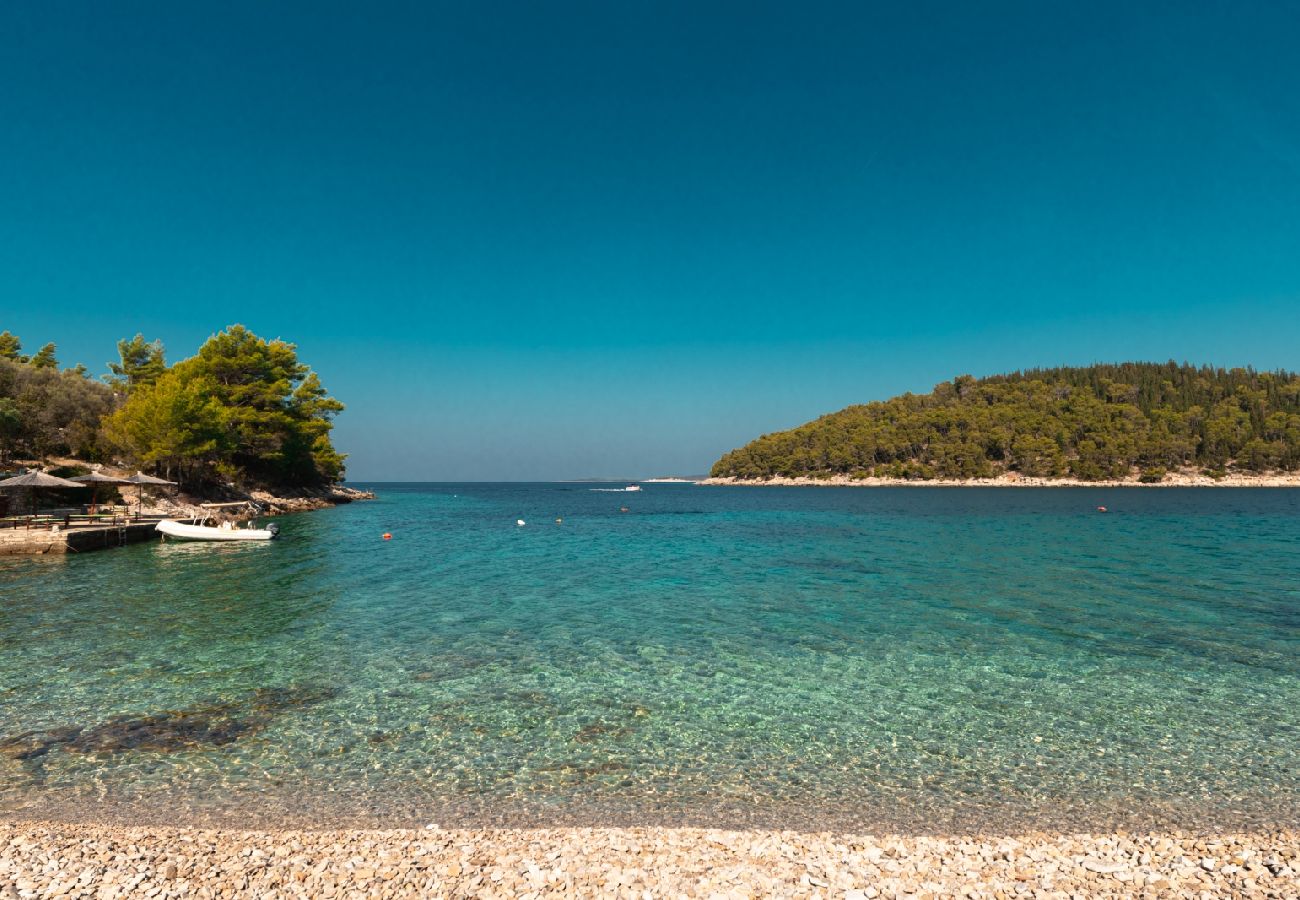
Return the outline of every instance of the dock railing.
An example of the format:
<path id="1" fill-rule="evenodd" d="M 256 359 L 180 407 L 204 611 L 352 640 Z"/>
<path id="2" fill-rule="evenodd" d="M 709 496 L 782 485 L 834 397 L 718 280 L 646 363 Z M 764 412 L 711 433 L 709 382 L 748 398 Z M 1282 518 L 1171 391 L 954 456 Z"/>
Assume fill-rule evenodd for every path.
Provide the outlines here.
<path id="1" fill-rule="evenodd" d="M 102 507 L 94 514 L 59 510 L 45 511 L 27 515 L 6 516 L 0 519 L 0 529 L 21 529 L 32 530 L 58 528 L 62 530 L 102 527 L 122 527 L 128 525 L 156 523 L 169 517 L 159 514 L 138 514 L 125 509 L 108 510 Z"/>

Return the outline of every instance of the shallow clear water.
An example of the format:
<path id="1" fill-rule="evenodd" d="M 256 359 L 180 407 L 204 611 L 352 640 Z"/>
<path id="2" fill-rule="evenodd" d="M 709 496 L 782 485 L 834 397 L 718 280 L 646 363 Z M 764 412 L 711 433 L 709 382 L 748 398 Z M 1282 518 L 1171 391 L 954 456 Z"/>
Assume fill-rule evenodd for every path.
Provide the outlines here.
<path id="1" fill-rule="evenodd" d="M 574 484 L 378 485 L 379 500 L 282 519 L 281 539 L 268 545 L 153 544 L 61 558 L 0 559 L 0 815 L 247 824 L 680 823 L 933 831 L 1043 827 L 1297 825 L 1300 803 L 1300 491 L 1253 489 L 760 489 L 651 485 L 638 495 L 600 492 Z"/>

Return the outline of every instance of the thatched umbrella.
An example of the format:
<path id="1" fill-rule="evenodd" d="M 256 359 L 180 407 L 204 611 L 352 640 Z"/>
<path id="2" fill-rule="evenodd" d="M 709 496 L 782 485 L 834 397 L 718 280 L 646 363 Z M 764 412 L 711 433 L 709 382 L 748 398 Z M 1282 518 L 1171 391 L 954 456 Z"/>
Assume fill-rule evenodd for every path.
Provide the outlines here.
<path id="1" fill-rule="evenodd" d="M 33 515 L 37 513 L 36 491 L 41 489 L 70 488 L 83 488 L 87 485 L 39 472 L 29 472 L 22 475 L 16 476 L 0 481 L 0 489 L 14 489 L 25 488 L 31 490 L 33 511 Z"/>
<path id="2" fill-rule="evenodd" d="M 133 483 L 127 479 L 108 475 L 96 471 L 83 476 L 75 476 L 70 480 L 87 485 L 91 485 L 92 491 L 91 514 L 95 513 L 97 508 L 97 493 L 99 485 L 125 485 Z"/>
<path id="3" fill-rule="evenodd" d="M 125 479 L 126 483 L 137 485 L 137 515 L 141 514 L 142 506 L 142 498 L 143 486 L 148 485 L 176 485 L 176 482 L 150 476 L 138 471 L 136 474 Z"/>

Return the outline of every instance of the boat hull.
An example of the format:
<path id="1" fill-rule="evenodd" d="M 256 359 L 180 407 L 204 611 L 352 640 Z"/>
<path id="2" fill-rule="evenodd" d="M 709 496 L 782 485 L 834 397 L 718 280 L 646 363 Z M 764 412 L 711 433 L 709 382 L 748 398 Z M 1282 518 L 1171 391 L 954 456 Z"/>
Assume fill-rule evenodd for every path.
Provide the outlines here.
<path id="1" fill-rule="evenodd" d="M 190 524 L 169 520 L 163 520 L 157 524 L 156 530 L 167 536 L 182 540 L 221 542 L 238 541 L 267 541 L 275 538 L 277 532 L 269 529 L 224 529 Z"/>

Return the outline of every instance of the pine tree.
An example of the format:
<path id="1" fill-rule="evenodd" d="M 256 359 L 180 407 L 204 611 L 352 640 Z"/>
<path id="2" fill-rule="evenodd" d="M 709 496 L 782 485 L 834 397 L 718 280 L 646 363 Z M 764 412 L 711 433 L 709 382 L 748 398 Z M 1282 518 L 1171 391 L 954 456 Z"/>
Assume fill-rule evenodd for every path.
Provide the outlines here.
<path id="1" fill-rule="evenodd" d="M 111 374 L 106 380 L 115 387 L 128 394 L 139 386 L 154 383 L 166 369 L 164 346 L 160 340 L 146 342 L 142 334 L 137 333 L 131 340 L 118 340 L 117 346 L 120 362 L 107 364 Z"/>
<path id="2" fill-rule="evenodd" d="M 17 337 L 7 330 L 0 333 L 0 358 L 18 361 L 24 361 L 20 355 L 21 347 L 21 343 Z"/>
<path id="3" fill-rule="evenodd" d="M 59 365 L 56 356 L 56 345 L 52 342 L 46 344 L 34 355 L 30 358 L 29 363 L 34 367 L 55 369 Z"/>

